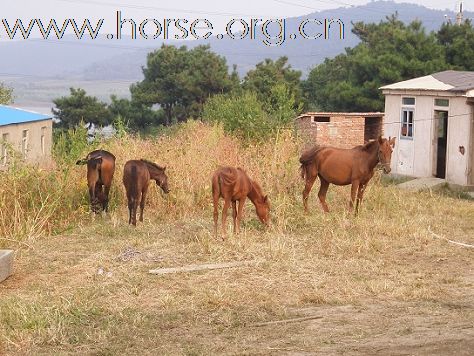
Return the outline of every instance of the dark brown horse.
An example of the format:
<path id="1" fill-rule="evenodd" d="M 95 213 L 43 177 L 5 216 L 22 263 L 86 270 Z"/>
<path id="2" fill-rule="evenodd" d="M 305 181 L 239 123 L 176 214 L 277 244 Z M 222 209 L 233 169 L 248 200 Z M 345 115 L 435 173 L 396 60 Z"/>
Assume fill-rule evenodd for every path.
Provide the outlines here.
<path id="1" fill-rule="evenodd" d="M 87 155 L 86 159 L 79 160 L 75 163 L 78 165 L 87 165 L 87 177 L 89 192 L 91 208 L 94 212 L 98 213 L 100 209 L 99 204 L 104 211 L 108 211 L 109 193 L 111 186 L 115 169 L 115 156 L 109 152 L 104 150 L 95 150 Z"/>
<path id="2" fill-rule="evenodd" d="M 146 160 L 130 160 L 124 165 L 123 182 L 126 189 L 126 193 L 128 202 L 129 216 L 129 224 L 136 225 L 136 213 L 138 205 L 140 205 L 140 214 L 139 221 L 143 222 L 143 214 L 149 182 L 151 179 L 155 180 L 157 185 L 166 193 L 169 192 L 167 175 L 165 173 L 166 167 L 161 167 L 154 163 Z"/>
<path id="3" fill-rule="evenodd" d="M 378 140 L 371 141 L 363 145 L 355 147 L 351 149 L 341 149 L 316 145 L 303 153 L 300 158 L 302 179 L 305 179 L 306 183 L 303 193 L 303 201 L 305 212 L 308 212 L 307 200 L 312 187 L 317 177 L 319 176 L 321 184 L 318 196 L 325 213 L 329 211 L 328 207 L 325 200 L 327 191 L 330 183 L 338 185 L 345 185 L 352 184 L 351 191 L 350 209 L 352 210 L 354 201 L 356 201 L 356 215 L 361 201 L 362 201 L 364 191 L 369 181 L 373 176 L 375 167 L 380 163 L 385 173 L 389 173 L 391 170 L 390 165 L 392 152 L 395 145 L 395 138 L 386 139 L 379 136 Z"/>
<path id="4" fill-rule="evenodd" d="M 212 178 L 212 190 L 214 209 L 214 224 L 215 236 L 217 237 L 218 206 L 221 196 L 224 200 L 224 204 L 222 212 L 222 218 L 223 240 L 225 238 L 227 211 L 232 202 L 234 233 L 240 232 L 240 222 L 242 218 L 243 210 L 247 196 L 255 206 L 257 215 L 260 220 L 264 225 L 268 225 L 269 221 L 269 209 L 270 209 L 268 197 L 263 195 L 262 190 L 258 183 L 250 179 L 244 170 L 240 168 L 226 167 L 222 167 L 217 169 Z M 237 201 L 240 203 L 237 210 Z"/>

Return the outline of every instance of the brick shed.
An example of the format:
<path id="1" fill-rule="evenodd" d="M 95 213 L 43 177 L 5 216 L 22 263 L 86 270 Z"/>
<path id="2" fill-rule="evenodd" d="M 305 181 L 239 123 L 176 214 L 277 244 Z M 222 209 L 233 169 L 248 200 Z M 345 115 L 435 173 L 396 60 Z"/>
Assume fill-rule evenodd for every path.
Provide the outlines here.
<path id="1" fill-rule="evenodd" d="M 308 143 L 315 143 L 343 148 L 351 148 L 357 145 L 360 145 L 371 139 L 376 139 L 379 135 L 383 134 L 383 121 L 384 113 L 378 112 L 352 113 L 330 112 L 307 112 L 296 118 L 295 123 L 299 132 Z"/>

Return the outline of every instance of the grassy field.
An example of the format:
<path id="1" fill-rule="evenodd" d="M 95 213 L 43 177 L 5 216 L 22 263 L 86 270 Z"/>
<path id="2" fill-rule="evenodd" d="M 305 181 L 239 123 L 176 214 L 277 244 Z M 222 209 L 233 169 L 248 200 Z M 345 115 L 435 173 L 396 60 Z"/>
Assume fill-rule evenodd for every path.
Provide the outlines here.
<path id="1" fill-rule="evenodd" d="M 392 185 L 383 185 L 377 173 L 367 190 L 360 214 L 356 218 L 346 210 L 350 188 L 331 186 L 327 197 L 331 213 L 323 215 L 313 190 L 310 200 L 311 213 L 304 216 L 301 201 L 303 183 L 299 177 L 297 157 L 302 144 L 289 133 L 282 133 L 273 141 L 266 144 L 245 144 L 225 135 L 219 128 L 190 124 L 155 141 L 128 137 L 103 144 L 119 158 L 111 214 L 96 217 L 88 212 L 84 166 L 42 171 L 20 170 L 4 178 L 14 187 L 0 191 L 2 206 L 1 246 L 16 249 L 15 274 L 0 285 L 0 354 L 62 355 L 71 354 L 113 355 L 289 354 L 470 354 L 474 346 L 474 249 L 459 247 L 437 236 L 474 245 L 474 202 L 443 194 L 402 192 Z M 213 237 L 209 176 L 218 164 L 240 165 L 261 182 L 272 203 L 272 225 L 266 232 L 258 223 L 251 203 L 246 207 L 242 233 L 224 242 Z M 127 213 L 121 185 L 121 170 L 126 159 L 144 157 L 166 165 L 172 192 L 164 196 L 157 187 L 151 187 L 144 222 L 133 228 L 127 225 Z M 231 269 L 157 276 L 147 272 L 154 268 L 248 260 L 254 261 L 254 265 Z M 25 189 L 34 193 L 29 198 L 14 194 Z"/>

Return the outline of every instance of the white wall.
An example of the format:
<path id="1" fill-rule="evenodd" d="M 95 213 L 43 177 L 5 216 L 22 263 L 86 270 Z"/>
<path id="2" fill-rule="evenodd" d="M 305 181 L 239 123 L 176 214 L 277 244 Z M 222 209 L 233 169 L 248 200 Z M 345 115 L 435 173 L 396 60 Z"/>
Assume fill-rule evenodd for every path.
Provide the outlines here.
<path id="1" fill-rule="evenodd" d="M 421 177 L 432 177 L 435 170 L 435 163 L 436 148 L 434 114 L 435 110 L 448 110 L 448 131 L 446 180 L 451 183 L 462 185 L 468 185 L 469 165 L 471 141 L 471 121 L 473 117 L 472 106 L 468 105 L 465 97 L 455 97 L 452 93 L 440 92 L 398 91 L 385 91 L 385 113 L 384 128 L 385 136 L 397 136 L 397 142 L 392 157 L 391 167 L 393 173 Z M 400 138 L 402 101 L 402 97 L 416 97 L 414 113 L 414 132 L 412 140 Z M 450 100 L 450 106 L 445 108 L 435 107 L 434 98 L 445 98 Z M 459 151 L 459 146 L 465 146 L 465 153 L 463 156 Z"/>
<path id="2" fill-rule="evenodd" d="M 466 104 L 466 97 L 457 97 L 450 100 L 448 124 L 447 167 L 447 173 L 446 178 L 448 182 L 463 185 L 468 185 L 470 149 L 471 144 L 470 140 L 471 136 L 471 122 L 473 115 L 472 106 Z M 465 150 L 465 155 L 460 154 L 459 146 L 463 146 Z"/>

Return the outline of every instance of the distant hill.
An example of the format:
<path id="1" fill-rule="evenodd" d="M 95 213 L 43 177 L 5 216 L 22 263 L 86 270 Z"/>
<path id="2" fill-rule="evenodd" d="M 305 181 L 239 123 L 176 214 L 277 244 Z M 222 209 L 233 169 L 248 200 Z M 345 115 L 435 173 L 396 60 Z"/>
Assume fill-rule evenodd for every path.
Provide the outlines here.
<path id="1" fill-rule="evenodd" d="M 60 41 L 40 40 L 0 42 L 0 53 L 9 53 L 0 57 L 0 80 L 9 83 L 15 88 L 19 103 L 27 102 L 31 87 L 45 92 L 44 98 L 35 93 L 35 102 L 48 101 L 57 96 L 67 94 L 67 88 L 75 83 L 89 82 L 93 88 L 93 82 L 107 82 L 112 86 L 110 90 L 96 94 L 103 99 L 107 99 L 110 93 L 115 93 L 121 96 L 126 95 L 129 84 L 142 79 L 141 67 L 145 64 L 147 53 L 161 46 L 161 41 L 152 41 L 124 39 L 117 41 L 103 39 L 78 41 L 69 36 Z M 367 22 L 378 22 L 397 12 L 400 20 L 408 23 L 416 19 L 422 22 L 427 31 L 437 30 L 445 20 L 445 15 L 454 20 L 456 14 L 451 11 L 430 9 L 414 4 L 401 4 L 390 1 L 375 1 L 362 6 L 335 9 L 316 12 L 300 17 L 286 19 L 287 25 L 287 36 L 292 33 L 297 33 L 297 26 L 304 19 L 312 18 L 320 20 L 338 18 L 345 24 L 345 37 L 342 41 L 336 36 L 327 40 L 287 39 L 285 43 L 278 47 L 267 47 L 259 40 L 236 40 L 211 38 L 206 41 L 167 41 L 166 44 L 186 45 L 190 47 L 201 44 L 209 43 L 213 51 L 226 57 L 230 68 L 235 63 L 241 76 L 265 58 L 275 59 L 284 55 L 288 57 L 291 65 L 307 74 L 311 68 L 322 62 L 327 57 L 332 57 L 343 52 L 345 47 L 354 47 L 359 41 L 352 33 L 352 23 L 360 21 Z M 43 90 L 40 85 L 46 78 L 54 80 L 56 90 Z M 473 19 L 474 13 L 465 13 L 465 17 Z M 99 87 L 104 88 L 103 83 Z"/>

